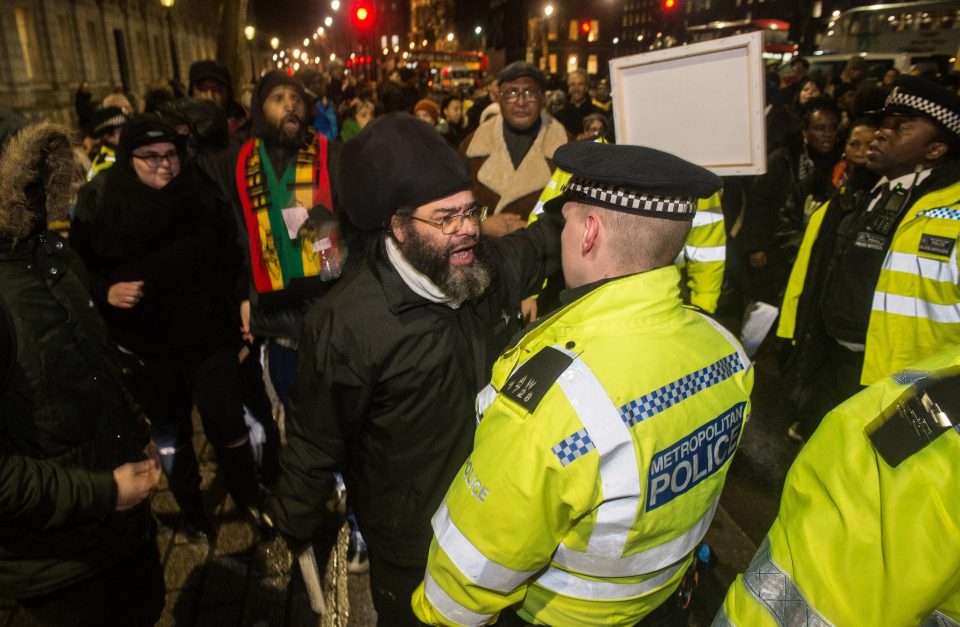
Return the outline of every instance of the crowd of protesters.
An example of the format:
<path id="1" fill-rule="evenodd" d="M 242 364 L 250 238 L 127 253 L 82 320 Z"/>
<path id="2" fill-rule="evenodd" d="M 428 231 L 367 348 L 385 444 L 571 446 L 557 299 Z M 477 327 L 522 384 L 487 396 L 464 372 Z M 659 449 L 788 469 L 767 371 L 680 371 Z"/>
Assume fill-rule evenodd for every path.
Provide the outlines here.
<path id="1" fill-rule="evenodd" d="M 58 236 L 37 235 L 36 223 L 6 225 L 3 253 L 17 259 L 20 239 L 38 238 L 26 267 L 42 264 L 53 280 L 69 267 L 82 267 L 89 300 L 78 284 L 59 283 L 50 297 L 77 310 L 97 309 L 105 324 L 73 316 L 58 341 L 86 353 L 86 363 L 73 364 L 49 338 L 38 340 L 37 355 L 49 351 L 62 376 L 79 373 L 98 383 L 96 398 L 74 388 L 58 398 L 71 431 L 55 443 L 54 453 L 113 476 L 71 475 L 55 465 L 17 471 L 73 485 L 58 496 L 63 517 L 77 516 L 93 550 L 105 542 L 93 521 L 109 519 L 130 537 L 115 584 L 131 571 L 152 563 L 148 495 L 164 472 L 184 517 L 184 532 L 203 542 L 216 532 L 203 500 L 190 418 L 195 406 L 239 513 L 265 538 L 279 530 L 295 549 L 317 540 L 316 505 L 335 484 L 373 494 L 377 483 L 392 485 L 390 494 L 359 505 L 360 526 L 372 531 L 377 568 L 376 610 L 402 624 L 427 556 L 431 517 L 449 480 L 470 450 L 473 426 L 444 434 L 431 461 L 398 471 L 379 459 L 393 459 L 387 438 L 360 460 L 357 439 L 371 413 L 391 419 L 387 433 L 412 413 L 425 420 L 446 403 L 450 412 L 434 416 L 438 434 L 449 416 L 472 418 L 474 395 L 482 388 L 494 359 L 521 325 L 550 310 L 550 289 L 563 283 L 557 275 L 533 298 L 558 265 L 556 224 L 533 225 L 558 178 L 553 154 L 572 141 L 615 142 L 610 82 L 577 69 L 560 79 L 519 61 L 465 89 L 438 90 L 411 68 L 395 68 L 375 83 L 337 71 L 266 72 L 255 84 L 238 91 L 222 63 L 206 59 L 192 64 L 186 89 L 174 83 L 156 84 L 141 98 L 116 91 L 97 101 L 83 82 L 74 97 L 82 144 L 73 147 L 58 130 L 42 126 L 19 138 L 0 164 L 28 161 L 27 172 L 54 168 L 30 158 L 76 160 L 86 175 L 74 206 L 52 209 L 55 189 L 16 176 L 17 198 Z M 889 201 L 872 198 L 879 180 L 924 193 L 954 184 L 959 131 L 936 128 L 927 145 L 944 145 L 897 162 L 868 169 L 868 146 L 896 130 L 880 111 L 926 98 L 951 111 L 957 94 L 889 71 L 879 80 L 866 80 L 861 58 L 853 57 L 839 76 L 810 76 L 803 58 L 767 76 L 767 173 L 755 177 L 725 179 L 722 199 L 725 281 L 718 316 L 735 329 L 751 355 L 766 340 L 779 314 L 783 341 L 779 353 L 791 439 L 806 440 L 826 411 L 861 388 L 861 370 L 871 368 L 863 299 L 871 297 L 878 277 L 848 273 L 846 240 L 879 228 L 862 216 Z M 26 576 L 7 589 L 43 619 L 56 625 L 88 590 L 57 594 L 83 576 L 83 566 L 61 567 L 3 546 Z M 463 346 L 476 362 L 462 367 L 451 393 L 431 390 L 421 374 L 435 358 L 447 366 Z M 79 407 L 107 403 L 113 424 L 88 447 L 83 441 Z M 131 593 L 138 607 L 114 608 L 131 625 L 162 606 L 161 581 Z M 459 327 L 443 308 L 428 332 L 406 315 L 423 300 L 458 311 Z M 440 249 L 412 227 L 427 222 L 445 235 L 471 230 L 460 248 Z M 389 341 L 411 337 L 414 343 L 391 352 L 387 338 L 375 346 L 357 336 L 381 324 L 396 325 Z M 355 281 L 340 289 L 371 309 L 343 315 L 344 301 L 324 297 L 350 273 Z M 437 221 L 415 212 L 446 196 L 464 200 Z M 497 261 L 492 275 L 473 266 L 480 232 L 497 242 L 478 249 Z M 281 455 L 278 417 L 284 410 L 292 416 L 291 444 Z M 834 221 L 840 236 L 815 239 L 821 218 Z M 891 237 L 911 198 L 908 193 L 882 234 Z M 318 437 L 340 457 L 317 461 Z M 363 539 L 353 533 L 354 564 L 362 568 Z M 1 127 L 13 135 L 25 122 L 6 114 Z M 40 519 L 48 513 L 45 503 L 22 503 Z M 783 327 L 787 307 L 804 336 Z M 456 150 L 464 159 L 420 166 Z M 414 306 L 390 290 L 410 285 Z M 369 298 L 370 286 L 386 290 L 387 302 Z M 303 417 L 334 415 L 321 429 Z M 403 513 L 377 519 L 384 502 Z M 29 375 L 42 380 L 46 364 L 35 364 Z M 921 242 L 935 256 L 942 239 Z M 42 546 L 49 537 L 27 534 L 26 541 Z M 104 620 L 91 605 L 90 624 Z M 128 514 L 118 524 L 110 508 Z M 352 202 L 360 217 L 343 212 Z"/>

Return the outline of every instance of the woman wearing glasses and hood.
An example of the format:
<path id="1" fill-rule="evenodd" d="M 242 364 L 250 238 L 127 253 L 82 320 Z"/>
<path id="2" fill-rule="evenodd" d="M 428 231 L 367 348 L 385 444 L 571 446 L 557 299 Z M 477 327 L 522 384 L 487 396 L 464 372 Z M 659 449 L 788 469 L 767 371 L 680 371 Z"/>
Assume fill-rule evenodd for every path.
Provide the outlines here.
<path id="1" fill-rule="evenodd" d="M 241 512 L 261 527 L 270 526 L 260 512 L 260 498 L 255 467 L 242 410 L 237 355 L 241 340 L 234 296 L 243 292 L 240 254 L 229 209 L 216 200 L 214 185 L 188 160 L 183 137 L 158 117 L 145 115 L 131 119 L 121 135 L 116 166 L 81 190 L 71 240 L 90 270 L 92 295 L 123 355 L 125 382 L 150 419 L 153 432 L 172 491 L 185 517 L 186 532 L 199 540 L 214 532 L 201 497 L 199 469 L 192 443 L 191 410 L 197 405 L 208 440 L 213 444 L 228 490 Z"/>

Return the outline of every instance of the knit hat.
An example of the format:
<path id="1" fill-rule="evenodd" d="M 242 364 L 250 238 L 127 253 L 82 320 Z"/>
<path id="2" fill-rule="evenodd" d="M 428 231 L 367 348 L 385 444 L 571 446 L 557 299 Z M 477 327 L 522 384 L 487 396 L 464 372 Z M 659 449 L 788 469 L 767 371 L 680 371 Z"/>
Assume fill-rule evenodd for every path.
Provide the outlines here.
<path id="1" fill-rule="evenodd" d="M 205 79 L 213 79 L 223 84 L 228 89 L 232 87 L 232 83 L 230 75 L 225 65 L 215 60 L 201 60 L 195 62 L 190 66 L 189 75 L 190 90 L 191 92 L 196 84 Z"/>
<path id="2" fill-rule="evenodd" d="M 439 107 L 431 100 L 427 98 L 424 98 L 416 103 L 414 110 L 414 115 L 419 111 L 424 111 L 429 114 L 435 124 L 439 123 L 440 113 Z"/>
<path id="3" fill-rule="evenodd" d="M 155 114 L 140 114 L 131 119 L 122 130 L 119 145 L 118 161 L 130 158 L 135 149 L 145 145 L 166 142 L 172 143 L 180 153 L 184 154 L 185 138 L 176 132 L 174 128 Z"/>
<path id="4" fill-rule="evenodd" d="M 261 137 L 266 131 L 268 125 L 263 112 L 263 104 L 272 91 L 279 86 L 286 85 L 297 91 L 306 106 L 307 100 L 305 89 L 299 78 L 287 75 L 285 71 L 275 70 L 263 75 L 256 84 L 251 99 L 251 110 L 254 134 Z"/>
<path id="5" fill-rule="evenodd" d="M 418 207 L 471 188 L 472 181 L 466 162 L 447 143 L 433 127 L 407 113 L 397 112 L 381 116 L 372 121 L 357 136 L 342 145 L 338 166 L 338 176 L 335 182 L 338 200 L 352 222 L 360 229 L 371 230 L 385 227 L 396 210 L 402 207 Z"/>

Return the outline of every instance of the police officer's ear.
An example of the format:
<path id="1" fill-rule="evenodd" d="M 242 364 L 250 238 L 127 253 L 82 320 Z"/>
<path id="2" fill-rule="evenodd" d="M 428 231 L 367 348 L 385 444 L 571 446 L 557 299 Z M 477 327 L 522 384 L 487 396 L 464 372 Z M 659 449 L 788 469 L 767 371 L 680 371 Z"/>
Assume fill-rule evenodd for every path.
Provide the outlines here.
<path id="1" fill-rule="evenodd" d="M 951 148 L 947 142 L 935 139 L 926 146 L 925 158 L 929 162 L 937 162 L 944 158 Z"/>

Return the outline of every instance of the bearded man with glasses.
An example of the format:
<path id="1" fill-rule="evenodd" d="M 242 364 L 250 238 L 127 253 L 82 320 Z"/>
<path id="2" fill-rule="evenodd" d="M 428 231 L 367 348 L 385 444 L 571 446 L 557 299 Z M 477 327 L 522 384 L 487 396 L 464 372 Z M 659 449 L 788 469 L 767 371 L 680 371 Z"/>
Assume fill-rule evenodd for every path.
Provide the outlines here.
<path id="1" fill-rule="evenodd" d="M 555 150 L 573 138 L 555 118 L 542 113 L 546 81 L 542 72 L 531 64 L 518 61 L 506 66 L 499 75 L 499 103 L 501 114 L 486 121 L 461 143 L 459 152 L 468 158 L 476 201 L 480 204 L 488 206 L 492 217 L 484 223 L 484 234 L 501 235 L 523 225 L 554 170 L 553 155 Z"/>
<path id="2" fill-rule="evenodd" d="M 519 327 L 517 305 L 559 267 L 559 223 L 552 215 L 526 229 L 501 238 L 482 238 L 480 230 L 484 209 L 476 204 L 467 166 L 433 128 L 407 114 L 395 113 L 378 118 L 342 148 L 335 192 L 348 217 L 358 228 L 375 233 L 378 239 L 359 269 L 346 277 L 308 313 L 302 330 L 298 379 L 289 404 L 286 422 L 287 446 L 281 454 L 282 471 L 270 504 L 278 528 L 295 553 L 306 548 L 334 515 L 325 507 L 335 488 L 334 472 L 343 472 L 349 500 L 368 546 L 373 602 L 382 626 L 418 625 L 408 599 L 423 576 L 432 532 L 429 520 L 471 448 L 476 424 L 474 398 L 486 382 L 493 361 Z"/>

